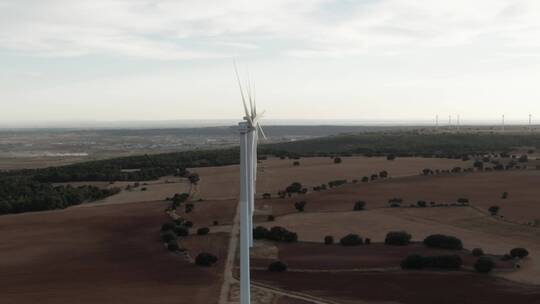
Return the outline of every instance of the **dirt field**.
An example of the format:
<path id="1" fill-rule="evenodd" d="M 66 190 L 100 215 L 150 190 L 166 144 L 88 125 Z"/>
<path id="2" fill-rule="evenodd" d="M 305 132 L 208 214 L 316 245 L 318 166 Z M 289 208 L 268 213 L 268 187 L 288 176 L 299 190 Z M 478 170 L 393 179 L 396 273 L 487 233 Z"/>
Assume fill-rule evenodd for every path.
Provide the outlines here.
<path id="1" fill-rule="evenodd" d="M 431 304 L 435 303 L 446 304 L 483 304 L 506 303 L 521 303 L 536 304 L 540 303 L 540 288 L 513 283 L 486 275 L 458 272 L 404 272 L 388 273 L 384 272 L 362 273 L 326 273 L 322 274 L 294 272 L 276 273 L 265 271 L 253 271 L 252 276 L 254 280 L 289 290 L 306 293 L 320 297 L 331 299 L 343 304 L 362 303 L 391 303 L 414 304 Z"/>
<path id="2" fill-rule="evenodd" d="M 299 239 L 303 241 L 322 242 L 325 235 L 332 235 L 336 239 L 350 233 L 355 233 L 368 238 L 376 242 L 382 242 L 388 231 L 405 230 L 412 234 L 413 240 L 420 241 L 430 234 L 440 233 L 457 236 L 463 241 L 465 248 L 471 249 L 477 247 L 483 248 L 487 252 L 495 254 L 504 254 L 514 247 L 524 247 L 528 249 L 531 256 L 524 261 L 522 269 L 514 273 L 503 275 L 517 281 L 540 285 L 540 246 L 538 242 L 540 235 L 539 229 L 503 222 L 482 214 L 471 208 L 457 207 L 459 208 L 447 208 L 381 209 L 363 212 L 308 213 L 289 215 L 277 218 L 274 222 L 259 223 L 256 225 L 273 226 L 282 226 L 298 233 Z"/>
<path id="3" fill-rule="evenodd" d="M 66 156 L 56 157 L 37 156 L 35 157 L 0 157 L 0 170 L 30 169 L 39 168 L 44 168 L 49 167 L 66 165 L 90 160 L 88 157 L 64 157 Z"/>
<path id="4" fill-rule="evenodd" d="M 404 199 L 403 205 L 408 206 L 420 200 L 439 203 L 455 203 L 458 198 L 468 198 L 471 205 L 476 206 L 487 213 L 487 209 L 494 205 L 500 206 L 499 214 L 510 220 L 522 223 L 526 223 L 536 220 L 540 220 L 540 206 L 538 185 L 540 184 L 540 170 L 520 170 L 516 171 L 492 172 L 484 172 L 457 174 L 445 174 L 434 176 L 418 176 L 379 181 L 375 182 L 344 185 L 333 189 L 285 199 L 258 200 L 258 205 L 261 209 L 264 205 L 271 206 L 275 215 L 295 213 L 294 202 L 303 200 L 307 202 L 305 212 L 336 211 L 345 211 L 352 210 L 355 201 L 362 200 L 367 203 L 366 210 L 388 206 L 388 200 L 395 197 Z M 509 194 L 507 199 L 502 199 L 502 194 L 505 190 Z"/>
<path id="5" fill-rule="evenodd" d="M 308 243 L 301 242 L 288 244 L 281 243 L 276 245 L 279 251 L 278 255 L 278 259 L 285 262 L 289 268 L 294 269 L 321 270 L 342 270 L 380 268 L 399 268 L 402 260 L 409 255 L 414 254 L 429 256 L 456 254 L 460 255 L 463 260 L 465 268 L 472 269 L 477 258 L 467 251 L 448 250 L 429 248 L 420 243 L 414 243 L 407 246 L 391 246 L 380 243 L 358 246 L 347 247 L 339 244 L 329 245 L 324 245 L 320 243 Z M 504 262 L 495 257 L 497 268 L 509 270 L 513 268 L 512 262 Z M 274 259 L 262 259 L 258 258 L 253 260 L 254 266 L 267 267 Z"/>
<path id="6" fill-rule="evenodd" d="M 159 226 L 168 218 L 163 212 L 166 202 L 147 202 L 141 203 L 101 206 L 4 216 L 0 217 L 0 285 L 1 303 L 11 304 L 42 303 L 217 303 L 223 275 L 222 263 L 215 267 L 203 268 L 190 264 L 178 256 L 165 250 L 159 239 Z M 194 242 L 196 250 L 210 250 L 217 254 L 220 260 L 225 260 L 221 255 L 225 249 L 228 239 L 227 234 L 213 234 L 201 238 L 201 242 Z"/>
<path id="7" fill-rule="evenodd" d="M 360 179 L 365 176 L 377 173 L 384 170 L 388 171 L 391 177 L 397 177 L 419 175 L 424 168 L 441 169 L 451 169 L 457 166 L 465 168 L 472 165 L 471 161 L 464 162 L 460 160 L 425 158 L 398 158 L 393 161 L 389 161 L 382 157 L 343 157 L 342 164 L 334 164 L 332 159 L 328 157 L 316 157 L 312 158 L 303 158 L 299 160 L 301 166 L 293 167 L 293 160 L 281 160 L 277 158 L 273 158 L 260 162 L 258 168 L 257 191 L 259 195 L 265 192 L 274 194 L 283 189 L 291 183 L 297 181 L 307 186 L 315 186 L 336 179 Z M 225 166 L 221 167 L 195 168 L 189 170 L 199 173 L 201 180 L 199 187 L 199 196 L 205 199 L 226 198 L 233 198 L 238 196 L 239 170 L 238 166 Z"/>

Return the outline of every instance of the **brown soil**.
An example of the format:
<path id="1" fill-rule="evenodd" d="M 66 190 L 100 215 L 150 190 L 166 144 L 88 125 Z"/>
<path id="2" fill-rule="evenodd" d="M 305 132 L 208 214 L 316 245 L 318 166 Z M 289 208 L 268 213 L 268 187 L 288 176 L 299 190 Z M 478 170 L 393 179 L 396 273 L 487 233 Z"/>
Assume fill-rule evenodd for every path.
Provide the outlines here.
<path id="1" fill-rule="evenodd" d="M 417 304 L 431 304 L 435 303 L 446 304 L 483 304 L 506 303 L 522 303 L 535 304 L 540 303 L 540 287 L 520 285 L 486 275 L 460 272 L 415 272 L 377 273 L 301 273 L 297 272 L 275 273 L 264 271 L 253 271 L 252 276 L 254 280 L 288 290 L 307 293 L 321 297 L 335 300 L 341 303 L 357 303 L 361 300 L 371 302 L 384 301 L 388 303 Z"/>
<path id="2" fill-rule="evenodd" d="M 460 251 L 429 248 L 420 243 L 414 243 L 407 246 L 391 246 L 379 243 L 367 245 L 348 247 L 342 246 L 338 244 L 332 245 L 326 245 L 319 243 L 302 243 L 276 244 L 279 250 L 279 259 L 287 264 L 289 268 L 294 269 L 323 270 L 337 270 L 399 267 L 401 260 L 407 256 L 413 254 L 418 254 L 424 256 L 430 256 L 456 254 L 460 255 L 464 262 L 464 266 L 468 268 L 472 268 L 477 259 L 469 252 L 464 250 Z M 512 262 L 502 262 L 497 257 L 493 257 L 497 264 L 497 268 L 509 269 L 513 268 Z M 265 259 L 253 259 L 254 266 L 258 266 L 267 267 L 271 260 Z"/>
<path id="3" fill-rule="evenodd" d="M 446 174 L 434 176 L 419 176 L 387 180 L 369 183 L 350 184 L 324 191 L 282 199 L 258 200 L 259 209 L 266 205 L 271 207 L 273 214 L 277 215 L 297 212 L 293 203 L 302 200 L 307 202 L 305 212 L 334 211 L 349 211 L 353 209 L 354 202 L 361 200 L 367 202 L 366 209 L 374 209 L 388 206 L 388 200 L 392 198 L 403 198 L 403 206 L 415 204 L 420 200 L 426 201 L 429 205 L 432 201 L 438 204 L 445 203 L 456 203 L 458 198 L 468 198 L 471 204 L 487 212 L 488 207 L 495 205 L 500 206 L 499 214 L 510 220 L 522 223 L 526 223 L 536 220 L 540 220 L 540 207 L 538 186 L 540 182 L 540 170 L 520 170 L 515 171 L 456 174 Z M 509 194 L 508 199 L 502 199 L 501 195 L 506 190 Z"/>
<path id="4" fill-rule="evenodd" d="M 385 170 L 393 177 L 399 177 L 417 175 L 425 168 L 450 169 L 457 166 L 470 167 L 473 163 L 459 160 L 428 158 L 398 158 L 393 161 L 389 161 L 382 157 L 362 157 L 343 157 L 342 164 L 334 164 L 332 158 L 326 157 L 300 158 L 300 166 L 293 166 L 293 160 L 281 160 L 277 158 L 273 158 L 260 162 L 258 168 L 257 191 L 259 195 L 266 192 L 275 194 L 293 182 L 297 181 L 310 187 L 338 179 L 360 179 L 364 176 L 373 174 Z M 201 180 L 199 184 L 199 196 L 205 199 L 218 199 L 238 197 L 239 191 L 239 170 L 238 165 L 219 167 L 195 168 L 189 170 L 199 173 Z"/>
<path id="5" fill-rule="evenodd" d="M 163 211 L 167 203 L 161 202 L 140 203 L 70 209 L 0 217 L 0 286 L 1 302 L 11 304 L 38 303 L 217 303 L 223 274 L 221 265 L 204 269 L 190 264 L 176 254 L 166 251 L 159 239 L 159 227 L 167 218 Z M 208 251 L 204 244 L 226 248 L 227 234 L 208 236 L 200 239 L 213 241 L 199 243 Z M 223 250 L 215 250 L 219 256 Z"/>

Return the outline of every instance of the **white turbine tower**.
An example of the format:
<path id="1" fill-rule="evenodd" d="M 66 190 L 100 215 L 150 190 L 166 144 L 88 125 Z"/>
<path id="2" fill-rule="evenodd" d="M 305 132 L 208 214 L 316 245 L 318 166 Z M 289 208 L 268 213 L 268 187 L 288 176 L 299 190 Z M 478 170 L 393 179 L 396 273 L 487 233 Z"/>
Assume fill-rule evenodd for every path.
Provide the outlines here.
<path id="1" fill-rule="evenodd" d="M 253 228 L 252 220 L 254 209 L 254 198 L 256 190 L 257 160 L 257 146 L 259 131 L 264 139 L 266 137 L 258 121 L 262 115 L 257 114 L 253 85 L 248 81 L 245 92 L 244 90 L 235 64 L 235 70 L 245 113 L 244 120 L 239 123 L 240 141 L 240 247 L 240 304 L 250 304 L 250 249 L 253 245 L 253 238 L 252 234 Z"/>

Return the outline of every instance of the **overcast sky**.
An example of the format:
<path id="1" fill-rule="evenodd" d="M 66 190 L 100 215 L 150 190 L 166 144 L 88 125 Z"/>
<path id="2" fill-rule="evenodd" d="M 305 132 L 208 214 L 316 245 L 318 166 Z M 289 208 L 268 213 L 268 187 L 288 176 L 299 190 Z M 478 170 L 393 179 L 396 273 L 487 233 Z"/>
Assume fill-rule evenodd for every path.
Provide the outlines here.
<path id="1" fill-rule="evenodd" d="M 428 0 L 302 1 L 262 0 L 231 1 L 63 0 L 0 0 L 0 122 L 28 121 L 226 119 L 242 117 L 242 110 L 232 62 L 236 57 L 242 76 L 254 79 L 259 108 L 265 109 L 267 119 L 432 119 L 437 113 L 442 117 L 461 114 L 462 119 L 498 119 L 503 112 L 509 120 L 526 120 L 529 113 L 540 116 L 540 0 Z"/>

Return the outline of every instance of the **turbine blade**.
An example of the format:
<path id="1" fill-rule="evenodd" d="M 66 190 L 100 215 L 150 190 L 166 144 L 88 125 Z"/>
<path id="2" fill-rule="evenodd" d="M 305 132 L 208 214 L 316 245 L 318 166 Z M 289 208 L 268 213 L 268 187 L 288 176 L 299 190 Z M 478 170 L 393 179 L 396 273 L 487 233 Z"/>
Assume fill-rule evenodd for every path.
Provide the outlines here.
<path id="1" fill-rule="evenodd" d="M 267 140 L 267 138 L 263 130 L 261 125 L 259 124 L 257 124 L 258 130 L 264 139 Z"/>
<path id="2" fill-rule="evenodd" d="M 251 124 L 252 122 L 252 118 L 250 114 L 249 113 L 246 102 L 243 89 L 241 83 L 239 75 L 237 68 L 236 61 L 234 61 L 234 67 L 237 79 L 238 84 L 240 91 L 244 109 L 246 117 Z"/>

